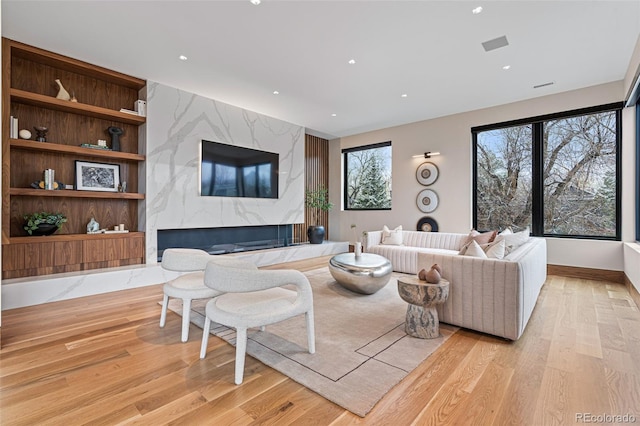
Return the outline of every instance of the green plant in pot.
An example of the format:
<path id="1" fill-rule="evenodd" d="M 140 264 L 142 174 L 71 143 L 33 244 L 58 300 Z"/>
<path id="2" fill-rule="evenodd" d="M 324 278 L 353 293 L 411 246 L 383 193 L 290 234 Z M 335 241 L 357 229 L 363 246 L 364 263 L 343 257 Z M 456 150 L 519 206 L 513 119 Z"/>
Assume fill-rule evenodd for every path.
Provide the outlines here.
<path id="1" fill-rule="evenodd" d="M 307 234 L 310 244 L 320 244 L 323 242 L 325 235 L 325 230 L 324 226 L 318 225 L 318 221 L 321 211 L 328 211 L 333 207 L 333 203 L 329 202 L 328 189 L 322 186 L 316 189 L 307 189 L 305 192 L 305 205 L 310 209 L 313 225 L 308 226 Z"/>
<path id="2" fill-rule="evenodd" d="M 35 212 L 33 213 L 24 215 L 24 224 L 23 228 L 27 231 L 29 235 L 43 236 L 44 235 L 50 235 L 54 233 L 62 227 L 63 223 L 67 222 L 67 219 L 62 213 Z"/>

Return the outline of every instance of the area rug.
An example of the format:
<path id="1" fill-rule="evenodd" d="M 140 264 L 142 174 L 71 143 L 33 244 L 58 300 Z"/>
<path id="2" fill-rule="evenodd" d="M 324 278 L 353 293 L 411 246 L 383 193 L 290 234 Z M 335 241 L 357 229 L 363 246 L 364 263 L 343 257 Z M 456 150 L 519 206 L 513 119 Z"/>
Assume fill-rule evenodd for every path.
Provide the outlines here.
<path id="1" fill-rule="evenodd" d="M 345 289 L 337 284 L 326 267 L 305 272 L 313 288 L 316 340 L 316 354 L 309 354 L 307 350 L 306 323 L 303 315 L 267 327 L 266 331 L 248 330 L 247 354 L 257 359 L 324 397 L 363 418 L 386 393 L 431 354 L 459 328 L 441 323 L 441 337 L 434 339 L 419 339 L 408 336 L 404 331 L 404 321 L 407 305 L 398 295 L 396 277 L 402 274 L 395 274 L 384 288 L 372 295 L 360 295 Z M 235 330 L 212 322 L 211 333 L 235 345 Z M 203 328 L 205 301 L 192 301 L 191 322 Z M 182 308 L 180 299 L 171 299 L 169 308 L 180 315 Z"/>

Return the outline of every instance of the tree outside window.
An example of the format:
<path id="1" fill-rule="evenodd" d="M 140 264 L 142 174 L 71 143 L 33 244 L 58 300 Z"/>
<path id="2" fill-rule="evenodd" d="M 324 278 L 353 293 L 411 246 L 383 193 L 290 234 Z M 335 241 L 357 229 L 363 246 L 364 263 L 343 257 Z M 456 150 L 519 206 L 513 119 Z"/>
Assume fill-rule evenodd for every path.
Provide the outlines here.
<path id="1" fill-rule="evenodd" d="M 344 184 L 345 210 L 380 210 L 391 209 L 391 141 L 377 144 L 343 150 L 344 160 Z"/>
<path id="2" fill-rule="evenodd" d="M 475 226 L 479 229 L 503 229 L 509 226 L 519 229 L 530 227 L 534 235 L 575 236 L 619 239 L 618 210 L 619 206 L 617 180 L 619 159 L 618 150 L 620 138 L 620 109 L 552 117 L 512 126 L 473 130 L 475 150 Z"/>

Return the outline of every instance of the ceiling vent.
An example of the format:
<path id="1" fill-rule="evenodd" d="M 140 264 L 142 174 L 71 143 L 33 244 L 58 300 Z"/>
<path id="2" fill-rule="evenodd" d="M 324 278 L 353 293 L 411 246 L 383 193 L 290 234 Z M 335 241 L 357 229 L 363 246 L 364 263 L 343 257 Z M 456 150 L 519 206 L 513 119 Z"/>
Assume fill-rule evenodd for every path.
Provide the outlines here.
<path id="1" fill-rule="evenodd" d="M 482 43 L 483 48 L 487 52 L 501 48 L 509 45 L 506 36 L 502 36 Z"/>
<path id="2" fill-rule="evenodd" d="M 555 83 L 553 82 L 546 82 L 548 83 L 544 83 L 536 85 L 533 86 L 534 89 L 540 88 L 552 85 Z"/>

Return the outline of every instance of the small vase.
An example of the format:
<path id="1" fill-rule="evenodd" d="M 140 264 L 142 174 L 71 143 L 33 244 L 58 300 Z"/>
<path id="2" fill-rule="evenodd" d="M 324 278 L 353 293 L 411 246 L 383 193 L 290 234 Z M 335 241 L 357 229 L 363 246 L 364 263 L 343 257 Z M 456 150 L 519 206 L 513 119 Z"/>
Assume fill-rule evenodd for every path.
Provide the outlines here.
<path id="1" fill-rule="evenodd" d="M 69 101 L 71 97 L 67 91 L 63 86 L 60 80 L 56 79 L 55 81 L 59 87 L 59 89 L 58 93 L 56 97 L 58 99 Z"/>
<path id="2" fill-rule="evenodd" d="M 91 233 L 96 232 L 99 230 L 99 224 L 95 219 L 93 216 L 87 225 L 86 230 L 87 228 L 87 233 Z"/>
<path id="3" fill-rule="evenodd" d="M 124 133 L 123 129 L 118 127 L 112 126 L 111 126 L 107 128 L 107 132 L 110 134 L 112 139 L 111 144 L 111 149 L 114 151 L 120 151 L 121 147 L 120 146 L 120 136 Z"/>

